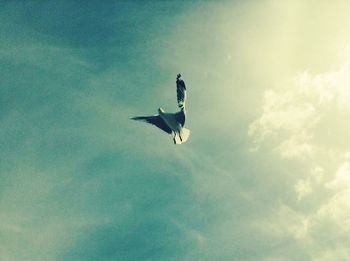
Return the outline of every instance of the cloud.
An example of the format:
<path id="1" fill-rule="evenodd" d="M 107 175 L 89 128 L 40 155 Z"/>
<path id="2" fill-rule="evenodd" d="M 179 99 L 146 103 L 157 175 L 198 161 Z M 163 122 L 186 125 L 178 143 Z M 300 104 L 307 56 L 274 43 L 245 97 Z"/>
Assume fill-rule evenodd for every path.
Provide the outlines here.
<path id="1" fill-rule="evenodd" d="M 259 220 L 255 223 L 253 225 L 268 238 L 273 238 L 277 240 L 283 240 L 290 237 L 296 240 L 306 239 L 308 235 L 309 229 L 309 221 L 307 217 L 298 212 L 284 204 L 280 204 L 268 217 L 264 217 Z"/>
<path id="2" fill-rule="evenodd" d="M 298 199 L 299 201 L 303 198 L 311 193 L 312 193 L 312 188 L 309 180 L 305 180 L 302 179 L 298 180 L 294 187 L 297 194 Z"/>
<path id="3" fill-rule="evenodd" d="M 279 150 L 282 156 L 287 158 L 309 156 L 313 153 L 312 150 L 317 148 L 318 143 L 313 141 L 313 136 L 317 127 L 334 112 L 344 112 L 348 113 L 350 104 L 350 92 L 348 86 L 350 83 L 349 71 L 350 73 L 349 63 L 347 62 L 333 69 L 329 72 L 313 75 L 307 72 L 303 72 L 297 75 L 287 86 L 276 89 L 272 89 L 265 91 L 262 112 L 261 116 L 250 125 L 248 133 L 254 140 L 256 150 L 263 142 L 267 138 L 278 136 Z"/>
<path id="4" fill-rule="evenodd" d="M 269 137 L 277 137 L 279 143 L 276 147 L 280 152 L 283 157 L 302 157 L 311 153 L 313 148 L 310 142 L 312 135 L 312 130 L 319 120 L 320 115 L 311 100 L 304 100 L 302 89 L 298 85 L 286 88 L 282 88 L 282 90 L 266 90 L 264 97 L 263 112 L 259 119 L 255 120 L 249 127 L 248 135 L 253 137 L 255 146 L 253 150 L 257 150 L 264 140 Z M 309 98 L 306 94 L 304 98 Z"/>
<path id="5" fill-rule="evenodd" d="M 271 218 L 259 225 L 260 229 L 266 229 L 280 238 L 293 238 L 297 241 L 306 241 L 309 246 L 307 250 L 311 257 L 320 260 L 331 260 L 346 259 L 350 253 L 346 248 L 348 240 L 343 241 L 345 233 L 350 230 L 350 204 L 350 171 L 348 155 L 349 143 L 345 129 L 349 126 L 345 123 L 350 113 L 349 87 L 350 83 L 350 72 L 349 61 L 337 66 L 333 66 L 330 71 L 314 75 L 307 72 L 300 73 L 286 86 L 265 91 L 262 112 L 260 117 L 250 124 L 248 134 L 252 139 L 254 145 L 252 151 L 270 150 L 275 152 L 280 159 L 294 161 L 302 166 L 300 172 L 291 170 L 291 174 L 288 178 L 296 196 L 296 202 L 282 202 L 282 206 L 276 207 Z M 334 118 L 338 118 L 340 124 L 334 124 Z M 312 209 L 307 210 L 306 206 L 312 206 Z"/>
<path id="6" fill-rule="evenodd" d="M 338 246 L 333 249 L 320 249 L 319 254 L 317 254 L 314 256 L 314 260 L 323 261 L 334 260 L 346 260 L 350 259 L 350 254 L 348 248 L 343 246 Z"/>

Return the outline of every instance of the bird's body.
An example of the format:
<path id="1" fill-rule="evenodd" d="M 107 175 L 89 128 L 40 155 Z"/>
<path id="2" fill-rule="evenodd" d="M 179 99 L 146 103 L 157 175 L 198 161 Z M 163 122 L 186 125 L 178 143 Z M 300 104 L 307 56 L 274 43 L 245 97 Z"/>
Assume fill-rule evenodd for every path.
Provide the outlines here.
<path id="1" fill-rule="evenodd" d="M 178 74 L 176 84 L 177 82 L 177 98 L 178 104 L 180 111 L 176 113 L 167 113 L 161 108 L 158 109 L 158 115 L 150 116 L 137 116 L 130 119 L 136 120 L 140 120 L 154 125 L 161 129 L 169 134 L 173 134 L 174 136 L 173 138 L 174 144 L 180 144 L 184 142 L 188 139 L 190 132 L 188 129 L 184 128 L 186 117 L 185 103 L 186 97 L 186 89 L 184 81 L 180 79 L 178 79 L 182 76 Z"/>
<path id="2" fill-rule="evenodd" d="M 158 109 L 159 115 L 160 117 L 173 132 L 180 132 L 181 128 L 182 128 L 180 123 L 177 119 L 176 116 L 176 114 L 172 113 L 167 113 L 161 108 Z"/>
<path id="3" fill-rule="evenodd" d="M 184 109 L 177 113 L 167 113 L 161 108 L 159 108 L 158 113 L 159 111 L 159 115 L 166 125 L 171 129 L 174 134 L 174 143 L 176 144 L 180 144 L 188 139 L 189 135 L 189 130 L 183 127 L 181 123 L 181 118 L 185 119 L 185 111 Z M 184 124 L 184 119 L 183 122 Z"/>

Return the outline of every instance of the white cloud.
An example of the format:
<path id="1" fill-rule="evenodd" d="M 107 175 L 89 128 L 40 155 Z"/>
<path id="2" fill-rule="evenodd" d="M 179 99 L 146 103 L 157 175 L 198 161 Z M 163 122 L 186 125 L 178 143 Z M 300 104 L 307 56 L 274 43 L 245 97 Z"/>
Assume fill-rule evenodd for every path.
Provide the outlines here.
<path id="1" fill-rule="evenodd" d="M 299 74 L 286 86 L 279 89 L 272 89 L 265 92 L 261 114 L 249 127 L 248 135 L 252 138 L 255 150 L 268 150 L 276 152 L 279 159 L 292 160 L 291 166 L 299 166 L 302 171 L 289 170 L 292 174 L 287 178 L 295 194 L 295 201 L 284 202 L 276 209 L 272 216 L 261 223 L 259 227 L 265 227 L 266 234 L 271 233 L 281 238 L 292 238 L 298 241 L 303 240 L 309 242 L 310 246 L 307 251 L 314 260 L 348 260 L 350 253 L 346 246 L 349 242 L 343 238 L 350 232 L 350 159 L 348 133 L 348 118 L 350 114 L 350 70 L 349 61 L 339 66 L 333 68 L 328 72 L 314 75 L 308 72 L 303 72 Z"/>
<path id="2" fill-rule="evenodd" d="M 292 88 L 290 89 L 284 89 L 281 91 L 269 90 L 265 92 L 262 115 L 250 125 L 248 135 L 254 138 L 254 143 L 257 149 L 263 141 L 272 136 L 282 136 L 278 149 L 283 157 L 296 157 L 312 153 L 313 148 L 310 142 L 312 134 L 309 130 L 316 125 L 320 118 L 320 116 L 315 107 L 310 101 L 298 100 L 301 93 L 300 90 Z"/>
<path id="3" fill-rule="evenodd" d="M 314 154 L 314 149 L 313 145 L 309 142 L 311 138 L 306 135 L 304 132 L 297 134 L 291 136 L 287 139 L 282 142 L 276 149 L 280 154 L 282 158 L 287 158 L 310 157 Z"/>
<path id="4" fill-rule="evenodd" d="M 307 239 L 309 228 L 309 221 L 307 217 L 300 213 L 294 210 L 290 207 L 284 204 L 280 204 L 271 214 L 271 215 L 258 221 L 254 223 L 254 226 L 261 232 L 270 238 L 280 239 L 279 240 L 290 237 L 297 240 Z"/>
<path id="5" fill-rule="evenodd" d="M 350 108 L 350 70 L 349 63 L 347 62 L 327 73 L 313 75 L 307 72 L 299 73 L 289 85 L 276 90 L 269 90 L 265 91 L 261 116 L 252 123 L 249 127 L 248 135 L 253 138 L 255 149 L 259 148 L 261 144 L 269 138 L 273 137 L 278 139 L 277 147 L 282 157 L 289 158 L 309 156 L 314 153 L 314 149 L 319 145 L 313 141 L 313 135 L 318 125 L 334 112 L 347 112 Z M 328 126 L 332 128 L 337 126 Z"/>
<path id="6" fill-rule="evenodd" d="M 346 260 L 350 260 L 350 252 L 348 248 L 346 247 L 338 246 L 333 249 L 323 249 L 319 251 L 321 252 L 312 259 L 315 261 L 331 261 Z"/>
<path id="7" fill-rule="evenodd" d="M 325 170 L 320 166 L 317 166 L 313 167 L 310 171 L 310 176 L 314 181 L 314 182 L 318 183 L 322 182 L 325 172 Z"/>
<path id="8" fill-rule="evenodd" d="M 332 189 L 350 189 L 350 165 L 348 161 L 345 162 L 341 164 L 336 172 L 335 177 L 333 180 L 327 183 L 326 182 L 326 187 Z"/>
<path id="9" fill-rule="evenodd" d="M 300 179 L 295 185 L 294 188 L 297 195 L 299 201 L 306 196 L 312 193 L 312 188 L 309 180 L 304 180 Z"/>

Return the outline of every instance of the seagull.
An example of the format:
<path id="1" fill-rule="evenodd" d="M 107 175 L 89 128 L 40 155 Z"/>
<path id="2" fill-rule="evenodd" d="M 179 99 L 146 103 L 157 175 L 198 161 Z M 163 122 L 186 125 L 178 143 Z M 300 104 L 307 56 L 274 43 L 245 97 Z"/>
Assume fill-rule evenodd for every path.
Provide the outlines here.
<path id="1" fill-rule="evenodd" d="M 184 127 L 185 122 L 186 118 L 186 87 L 185 82 L 181 79 L 181 74 L 178 74 L 176 78 L 176 86 L 177 100 L 178 106 L 180 110 L 175 113 L 167 113 L 160 107 L 157 115 L 149 116 L 138 116 L 130 118 L 130 119 L 144 122 L 149 123 L 159 128 L 169 134 L 173 135 L 174 144 L 180 144 L 186 141 L 190 135 L 190 131 Z"/>

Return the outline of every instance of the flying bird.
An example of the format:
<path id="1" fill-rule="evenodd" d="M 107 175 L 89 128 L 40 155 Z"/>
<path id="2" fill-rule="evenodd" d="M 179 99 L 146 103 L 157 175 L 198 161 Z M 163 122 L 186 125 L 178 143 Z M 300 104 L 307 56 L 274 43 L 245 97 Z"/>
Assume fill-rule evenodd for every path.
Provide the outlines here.
<path id="1" fill-rule="evenodd" d="M 151 116 L 139 116 L 133 117 L 130 119 L 142 121 L 152 124 L 157 127 L 169 134 L 173 135 L 174 144 L 180 144 L 186 141 L 190 135 L 190 131 L 184 127 L 186 119 L 186 87 L 185 83 L 181 78 L 181 74 L 178 74 L 176 78 L 176 86 L 177 100 L 178 106 L 180 110 L 175 113 L 167 113 L 161 108 L 158 109 L 158 114 Z"/>

